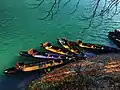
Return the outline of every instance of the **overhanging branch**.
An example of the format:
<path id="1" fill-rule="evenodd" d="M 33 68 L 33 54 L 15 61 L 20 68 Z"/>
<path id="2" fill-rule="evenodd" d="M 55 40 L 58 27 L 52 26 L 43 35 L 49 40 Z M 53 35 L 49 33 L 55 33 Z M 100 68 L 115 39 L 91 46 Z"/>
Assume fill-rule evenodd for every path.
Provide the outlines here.
<path id="1" fill-rule="evenodd" d="M 81 14 L 80 20 L 85 20 L 89 21 L 88 27 L 86 28 L 91 28 L 89 27 L 94 26 L 94 20 L 98 19 L 99 17 L 100 19 L 100 23 L 97 25 L 95 26 L 97 26 L 101 25 L 104 19 L 110 19 L 114 17 L 114 16 L 119 14 L 120 12 L 120 10 L 118 9 L 120 5 L 119 6 L 120 0 L 91 0 L 92 5 L 90 6 L 91 8 L 91 12 L 93 13 L 88 13 L 87 16 L 83 14 L 82 16 Z M 51 0 L 52 3 L 49 10 L 47 11 L 45 16 L 43 18 L 39 18 L 39 20 L 45 20 L 47 19 L 52 20 L 55 15 L 66 6 L 73 0 Z M 31 6 L 32 9 L 37 9 L 42 5 L 44 4 L 45 0 L 36 0 L 36 2 L 32 4 L 27 4 L 30 6 Z M 80 4 L 80 0 L 77 0 L 76 4 L 75 5 L 75 9 L 69 14 L 74 14 L 77 10 L 78 9 Z M 101 5 L 101 1 L 102 3 L 102 8 Z M 88 5 L 87 7 L 89 8 Z M 61 5 L 62 4 L 64 5 Z"/>

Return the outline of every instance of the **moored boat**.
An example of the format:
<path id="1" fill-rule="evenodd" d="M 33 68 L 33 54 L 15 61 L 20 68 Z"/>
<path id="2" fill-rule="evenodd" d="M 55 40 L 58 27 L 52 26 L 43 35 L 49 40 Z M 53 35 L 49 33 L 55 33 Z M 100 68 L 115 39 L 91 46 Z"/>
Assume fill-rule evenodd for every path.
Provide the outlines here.
<path id="1" fill-rule="evenodd" d="M 6 69 L 4 70 L 4 74 L 13 74 L 22 73 L 29 72 L 38 71 L 44 69 L 58 66 L 69 62 L 69 60 L 65 61 L 66 60 L 49 60 L 51 61 L 43 62 L 39 62 L 25 63 L 16 63 L 16 66 L 11 68 Z"/>
<path id="2" fill-rule="evenodd" d="M 26 51 L 20 51 L 19 55 L 20 53 L 21 56 L 34 57 L 32 58 L 45 59 L 43 60 L 50 59 L 68 59 L 68 56 L 56 54 L 47 52 L 38 52 L 38 51 L 33 49 L 32 47 L 30 50 Z"/>
<path id="3" fill-rule="evenodd" d="M 100 54 L 103 53 L 110 53 L 115 52 L 113 53 L 120 52 L 120 50 L 116 48 L 103 45 L 98 44 L 84 43 L 82 41 L 78 40 L 77 39 L 76 43 L 79 47 L 89 51 L 95 52 Z"/>
<path id="4" fill-rule="evenodd" d="M 69 51 L 65 49 L 51 45 L 52 44 L 48 42 L 44 42 L 46 43 L 39 45 L 42 47 L 46 50 L 50 51 L 51 52 L 63 55 L 69 55 L 74 54 Z"/>
<path id="5" fill-rule="evenodd" d="M 110 40 L 112 40 L 120 49 L 120 30 L 116 30 L 113 32 L 109 32 L 108 36 Z"/>
<path id="6" fill-rule="evenodd" d="M 73 53 L 78 54 L 81 52 L 79 48 L 78 50 L 76 43 L 68 40 L 64 38 L 58 38 L 57 41 L 61 46 Z"/>

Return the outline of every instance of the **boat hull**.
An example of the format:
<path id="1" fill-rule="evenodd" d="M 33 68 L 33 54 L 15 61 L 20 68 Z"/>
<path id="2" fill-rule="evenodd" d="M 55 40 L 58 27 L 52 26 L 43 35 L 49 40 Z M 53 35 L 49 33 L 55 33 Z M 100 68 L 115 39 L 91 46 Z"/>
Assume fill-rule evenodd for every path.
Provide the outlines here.
<path id="1" fill-rule="evenodd" d="M 68 59 L 66 57 L 68 56 L 56 54 L 52 53 L 42 52 L 38 52 L 37 54 L 33 55 L 28 54 L 28 52 L 26 51 L 20 51 L 19 55 L 20 54 L 22 56 L 30 57 L 38 59 L 47 60 L 54 59 L 58 60 L 59 59 Z"/>
<path id="2" fill-rule="evenodd" d="M 108 36 L 110 40 L 112 40 L 120 49 L 120 38 L 116 36 L 117 35 L 113 32 L 109 32 Z M 120 35 L 120 34 L 119 33 L 119 35 Z"/>
<path id="3" fill-rule="evenodd" d="M 76 44 L 73 42 L 66 40 L 68 39 L 61 38 L 57 38 L 57 40 L 58 44 L 59 44 L 63 47 L 71 52 L 71 53 L 78 54 L 81 52 L 80 49 L 76 48 Z"/>
<path id="4" fill-rule="evenodd" d="M 6 69 L 5 69 L 3 73 L 9 75 L 21 73 L 28 73 L 32 72 L 41 71 L 48 69 L 48 68 L 51 69 L 64 65 L 74 60 L 72 59 L 70 60 L 53 60 L 45 62 L 39 62 L 25 63 L 27 64 L 23 63 L 19 66 L 27 65 L 26 66 L 28 67 L 25 67 L 21 69 L 22 68 L 19 69 L 15 67 L 10 68 Z"/>
<path id="5" fill-rule="evenodd" d="M 16 67 L 12 67 L 12 68 L 5 69 L 3 73 L 6 74 L 16 74 L 22 72 L 22 71 L 16 69 Z"/>
<path id="6" fill-rule="evenodd" d="M 51 45 L 51 43 L 45 42 L 46 43 L 39 45 L 42 47 L 46 50 L 50 52 L 63 55 L 66 55 L 69 56 L 74 54 L 69 51 L 69 50 L 62 48 Z"/>
<path id="7" fill-rule="evenodd" d="M 85 50 L 97 53 L 97 54 L 110 53 L 114 52 L 115 53 L 120 52 L 120 50 L 119 49 L 107 46 L 97 44 L 83 43 L 81 44 L 83 45 L 78 44 L 79 47 L 84 49 Z"/>

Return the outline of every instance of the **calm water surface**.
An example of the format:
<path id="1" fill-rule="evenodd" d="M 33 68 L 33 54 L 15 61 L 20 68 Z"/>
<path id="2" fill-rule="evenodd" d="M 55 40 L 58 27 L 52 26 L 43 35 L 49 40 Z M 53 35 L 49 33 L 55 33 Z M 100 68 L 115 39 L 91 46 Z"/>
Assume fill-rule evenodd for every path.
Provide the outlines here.
<path id="1" fill-rule="evenodd" d="M 20 50 L 27 50 L 31 48 L 31 47 L 39 49 L 39 45 L 44 42 L 47 41 L 51 42 L 55 45 L 57 45 L 56 40 L 56 38 L 61 37 L 67 37 L 67 38 L 72 40 L 81 39 L 85 42 L 110 45 L 110 46 L 114 46 L 109 40 L 107 37 L 108 32 L 120 27 L 119 23 L 120 21 L 119 16 L 117 16 L 112 20 L 108 22 L 109 21 L 104 21 L 104 24 L 103 24 L 97 28 L 91 28 L 87 30 L 84 31 L 84 33 L 80 33 L 82 32 L 82 28 L 86 26 L 88 22 L 84 21 L 80 21 L 77 17 L 82 13 L 84 12 L 84 11 L 83 7 L 87 7 L 86 2 L 88 0 L 82 0 L 78 9 L 76 13 L 72 15 L 68 15 L 69 11 L 73 11 L 72 10 L 75 3 L 74 0 L 63 9 L 56 15 L 52 21 L 41 21 L 37 19 L 43 15 L 43 10 L 44 10 L 50 7 L 49 2 L 46 2 L 45 5 L 40 8 L 35 10 L 31 9 L 28 9 L 28 5 L 25 4 L 28 3 L 32 3 L 35 1 L 29 0 L 2 0 L 4 1 L 0 1 L 0 9 L 2 9 L 0 13 L 0 27 L 1 25 L 0 29 L 0 42 L 1 40 L 0 47 L 0 62 L 0 90 L 22 90 L 22 87 L 24 87 L 26 83 L 27 83 L 33 79 L 41 75 L 35 74 L 11 76 L 6 76 L 3 74 L 3 70 L 10 67 L 14 65 L 16 61 L 21 59 L 24 60 L 23 58 L 19 57 L 19 54 L 18 54 Z"/>

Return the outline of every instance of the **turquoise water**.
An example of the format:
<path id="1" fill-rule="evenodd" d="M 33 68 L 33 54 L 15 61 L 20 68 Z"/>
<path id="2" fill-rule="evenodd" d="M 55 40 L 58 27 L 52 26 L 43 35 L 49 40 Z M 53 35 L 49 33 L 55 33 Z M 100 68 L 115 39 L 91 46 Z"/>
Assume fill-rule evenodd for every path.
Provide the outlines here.
<path id="1" fill-rule="evenodd" d="M 85 42 L 93 43 L 111 45 L 109 46 L 114 46 L 109 40 L 107 37 L 108 32 L 120 27 L 119 22 L 120 22 L 119 15 L 108 21 L 104 21 L 102 25 L 96 28 L 85 29 L 84 33 L 80 33 L 84 30 L 81 28 L 87 27 L 87 25 L 88 21 L 81 21 L 77 18 L 80 14 L 84 12 L 83 6 L 87 7 L 86 6 L 86 1 L 82 0 L 78 9 L 76 13 L 72 15 L 68 15 L 69 11 L 72 11 L 74 4 L 74 0 L 64 8 L 54 17 L 52 21 L 41 21 L 37 19 L 42 16 L 44 12 L 42 11 L 50 7 L 48 2 L 45 3 L 44 8 L 43 6 L 40 8 L 35 10 L 31 9 L 29 9 L 29 6 L 25 4 L 28 3 L 33 3 L 32 0 L 25 0 L 27 1 L 21 0 L 13 0 L 7 1 L 9 0 L 3 0 L 5 1 L 0 1 L 0 9 L 3 9 L 0 13 L 0 27 L 1 25 L 0 29 L 0 42 L 1 40 L 0 47 L 0 60 L 1 58 L 0 67 L 0 90 L 18 90 L 26 84 L 27 80 L 28 79 L 32 77 L 33 80 L 36 77 L 31 74 L 32 75 L 22 76 L 23 75 L 17 76 L 5 76 L 2 71 L 6 68 L 13 66 L 16 62 L 17 60 L 21 59 L 18 54 L 20 50 L 27 50 L 31 48 L 31 47 L 39 49 L 39 45 L 44 42 L 47 41 L 51 42 L 55 45 L 57 45 L 56 40 L 56 38 L 61 37 L 65 37 L 72 40 L 81 39 Z"/>

